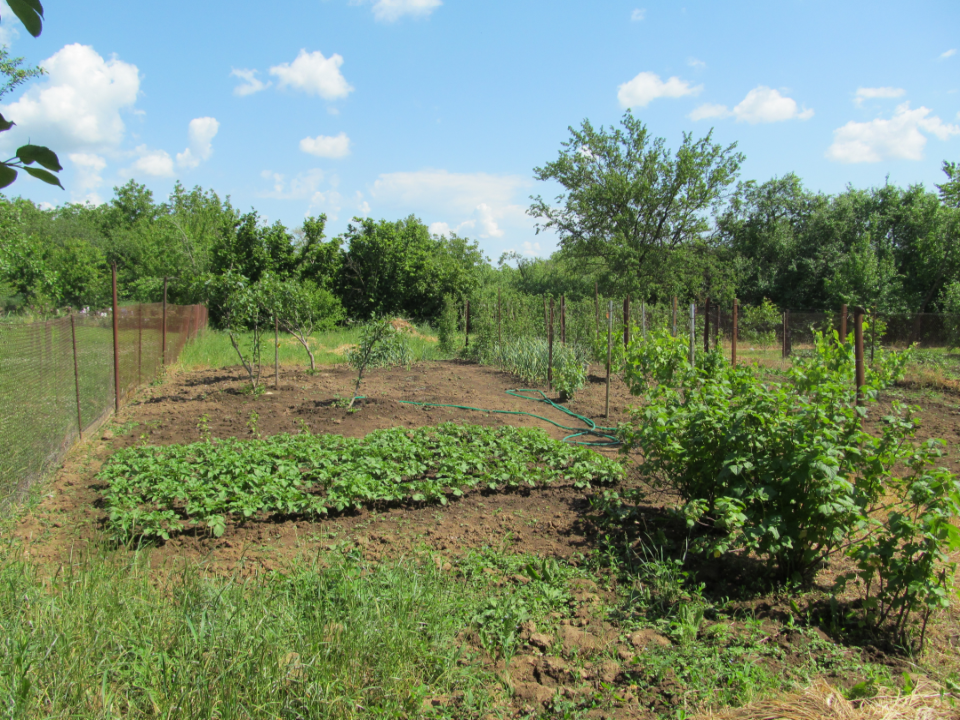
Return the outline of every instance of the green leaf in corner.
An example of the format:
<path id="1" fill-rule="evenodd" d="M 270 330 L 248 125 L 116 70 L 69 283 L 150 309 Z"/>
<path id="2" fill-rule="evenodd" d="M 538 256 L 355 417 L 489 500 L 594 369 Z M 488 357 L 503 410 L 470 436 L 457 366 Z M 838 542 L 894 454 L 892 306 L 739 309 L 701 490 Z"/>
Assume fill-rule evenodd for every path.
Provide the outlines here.
<path id="1" fill-rule="evenodd" d="M 14 182 L 18 174 L 16 170 L 3 163 L 0 163 L 0 188 L 5 188 Z"/>
<path id="2" fill-rule="evenodd" d="M 0 113 L 0 132 L 6 131 L 13 127 L 15 123 L 11 121 L 7 121 Z"/>
<path id="3" fill-rule="evenodd" d="M 51 173 L 42 169 L 27 167 L 22 168 L 30 175 L 47 183 L 48 184 L 58 186 L 64 189 L 59 179 Z"/>
<path id="4" fill-rule="evenodd" d="M 37 37 L 41 34 L 42 30 L 43 9 L 39 0 L 8 0 L 8 4 L 10 8 L 18 17 L 32 36 Z"/>
<path id="5" fill-rule="evenodd" d="M 29 165 L 35 162 L 50 171 L 58 172 L 63 169 L 56 154 L 46 147 L 29 144 L 21 147 L 17 150 L 17 157 L 25 164 Z"/>

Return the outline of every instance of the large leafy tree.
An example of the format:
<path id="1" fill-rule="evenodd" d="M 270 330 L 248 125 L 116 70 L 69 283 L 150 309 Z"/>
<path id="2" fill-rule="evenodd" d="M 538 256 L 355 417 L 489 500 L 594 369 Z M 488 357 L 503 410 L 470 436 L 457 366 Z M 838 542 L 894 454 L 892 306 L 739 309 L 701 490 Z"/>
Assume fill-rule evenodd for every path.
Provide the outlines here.
<path id="1" fill-rule="evenodd" d="M 340 274 L 339 290 L 345 306 L 352 316 L 366 318 L 372 315 L 399 314 L 417 318 L 434 317 L 441 311 L 443 295 L 464 296 L 479 284 L 479 275 L 486 264 L 477 244 L 455 236 L 448 238 L 431 235 L 427 226 L 414 216 L 395 222 L 356 217 L 342 237 L 346 242 Z"/>
<path id="2" fill-rule="evenodd" d="M 46 183 L 62 187 L 59 178 L 53 174 L 63 169 L 56 154 L 47 147 L 30 144 L 26 144 L 17 149 L 15 157 L 0 162 L 0 188 L 7 187 L 15 181 L 18 175 L 18 170 L 23 170 L 32 176 Z M 9 7 L 21 21 L 32 36 L 37 37 L 42 33 L 43 8 L 39 0 L 8 0 Z M 31 78 L 41 74 L 41 70 L 37 68 L 21 68 L 22 58 L 10 58 L 4 50 L 0 62 L 0 74 L 7 76 L 7 81 L 0 89 L 0 95 L 11 90 Z M 16 124 L 0 115 L 0 132 L 6 132 Z"/>
<path id="3" fill-rule="evenodd" d="M 671 153 L 663 138 L 653 138 L 644 124 L 628 111 L 617 127 L 595 129 L 586 119 L 579 129 L 570 128 L 571 138 L 563 143 L 558 159 L 534 170 L 537 180 L 558 182 L 564 190 L 552 203 L 537 195 L 527 213 L 538 219 L 537 231 L 554 230 L 566 255 L 611 273 L 619 287 L 610 289 L 633 291 L 646 298 L 670 292 L 676 284 L 669 276 L 674 268 L 674 251 L 703 238 L 710 228 L 709 214 L 723 203 L 727 189 L 735 181 L 744 155 L 735 151 L 735 144 L 724 147 L 712 141 L 712 132 L 697 141 L 687 132 L 677 152 Z"/>

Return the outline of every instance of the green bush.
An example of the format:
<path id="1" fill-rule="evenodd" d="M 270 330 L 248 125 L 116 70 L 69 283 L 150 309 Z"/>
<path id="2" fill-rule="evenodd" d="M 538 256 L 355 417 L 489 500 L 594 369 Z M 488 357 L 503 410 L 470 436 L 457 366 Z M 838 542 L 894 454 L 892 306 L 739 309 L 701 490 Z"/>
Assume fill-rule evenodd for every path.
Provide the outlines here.
<path id="1" fill-rule="evenodd" d="M 751 306 L 747 305 L 741 306 L 738 324 L 738 331 L 740 338 L 744 341 L 763 346 L 777 345 L 776 334 L 776 329 L 782 322 L 782 312 L 771 301 L 765 298 L 760 306 Z"/>
<path id="2" fill-rule="evenodd" d="M 960 483 L 946 471 L 932 469 L 940 454 L 935 441 L 915 446 L 916 420 L 896 403 L 874 436 L 863 429 L 866 410 L 855 402 L 853 345 L 839 343 L 836 333 L 830 340 L 818 334 L 814 354 L 796 360 L 786 383 L 767 383 L 749 366 L 730 367 L 716 352 L 705 354 L 696 369 L 684 364 L 679 343 L 665 334 L 654 334 L 648 342 L 632 344 L 626 372 L 627 382 L 645 401 L 622 432 L 626 450 L 643 449 L 642 470 L 654 486 L 676 491 L 684 502 L 679 511 L 693 533 L 693 548 L 717 555 L 730 550 L 751 550 L 767 560 L 782 578 L 810 578 L 823 561 L 846 548 L 860 565 L 858 577 L 873 582 L 871 603 L 892 608 L 880 620 L 902 611 L 901 630 L 911 610 L 944 602 L 953 572 L 942 573 L 943 544 L 955 545 L 959 537 L 947 520 L 957 515 Z M 900 376 L 910 353 L 881 354 L 875 369 L 868 369 L 863 401 L 875 403 L 878 391 Z M 892 502 L 894 511 L 883 523 L 873 519 Z M 902 477 L 894 468 L 907 467 Z"/>
<path id="3" fill-rule="evenodd" d="M 438 343 L 440 351 L 449 355 L 455 354 L 458 350 L 460 345 L 460 337 L 458 327 L 459 312 L 458 305 L 452 296 L 447 295 L 443 297 L 442 308 L 437 324 L 438 334 Z"/>
<path id="4" fill-rule="evenodd" d="M 401 331 L 393 327 L 388 320 L 383 319 L 362 325 L 358 346 L 347 351 L 346 358 L 351 367 L 362 372 L 362 368 L 380 368 L 412 365 L 413 355 L 409 345 L 407 336 Z"/>

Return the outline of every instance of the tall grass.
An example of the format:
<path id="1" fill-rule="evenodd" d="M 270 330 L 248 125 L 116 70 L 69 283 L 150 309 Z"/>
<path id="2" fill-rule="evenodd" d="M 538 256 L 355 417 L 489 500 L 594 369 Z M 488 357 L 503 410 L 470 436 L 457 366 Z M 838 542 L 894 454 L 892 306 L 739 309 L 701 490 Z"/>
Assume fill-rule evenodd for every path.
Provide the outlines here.
<path id="1" fill-rule="evenodd" d="M 303 567 L 288 575 L 260 576 L 253 580 L 206 579 L 196 565 L 169 574 L 150 570 L 147 557 L 118 561 L 92 556 L 62 569 L 52 580 L 41 581 L 25 562 L 7 560 L 0 567 L 0 713 L 18 718 L 279 718 L 417 717 L 426 695 L 475 689 L 482 694 L 483 672 L 461 663 L 455 638 L 473 601 L 470 588 L 426 563 L 404 562 L 361 569 L 350 561 L 329 569 Z"/>
<path id="2" fill-rule="evenodd" d="M 179 363 L 182 370 L 193 370 L 229 367 L 240 364 L 227 332 L 211 329 L 202 333 L 184 347 Z M 347 362 L 347 351 L 360 342 L 360 326 L 354 326 L 314 334 L 311 338 L 311 347 L 315 352 L 317 365 L 331 365 Z M 415 327 L 416 333 L 403 333 L 413 362 L 447 358 L 438 348 L 434 332 L 428 325 Z M 309 361 L 303 347 L 290 334 L 280 333 L 280 365 L 309 367 Z M 265 337 L 262 350 L 264 366 L 272 366 L 274 361 L 273 334 L 269 332 Z M 252 341 L 252 334 L 240 334 L 241 348 L 249 348 Z"/>

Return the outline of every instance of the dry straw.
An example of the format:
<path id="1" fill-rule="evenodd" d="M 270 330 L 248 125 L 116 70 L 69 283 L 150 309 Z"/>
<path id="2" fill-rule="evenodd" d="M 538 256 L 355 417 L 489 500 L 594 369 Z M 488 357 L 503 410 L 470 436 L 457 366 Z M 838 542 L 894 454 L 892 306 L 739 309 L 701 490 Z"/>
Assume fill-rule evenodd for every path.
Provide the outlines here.
<path id="1" fill-rule="evenodd" d="M 958 708 L 942 695 L 938 687 L 923 679 L 918 679 L 911 693 L 899 695 L 878 695 L 867 700 L 848 701 L 837 689 L 822 681 L 816 683 L 801 693 L 794 693 L 775 699 L 757 702 L 741 708 L 731 709 L 697 716 L 696 720 L 938 720 L 958 717 Z"/>

